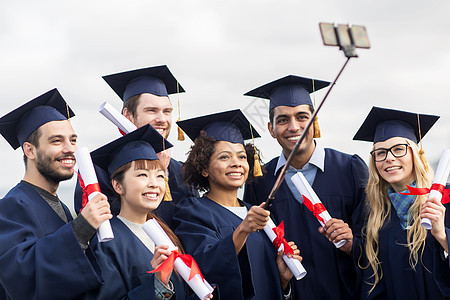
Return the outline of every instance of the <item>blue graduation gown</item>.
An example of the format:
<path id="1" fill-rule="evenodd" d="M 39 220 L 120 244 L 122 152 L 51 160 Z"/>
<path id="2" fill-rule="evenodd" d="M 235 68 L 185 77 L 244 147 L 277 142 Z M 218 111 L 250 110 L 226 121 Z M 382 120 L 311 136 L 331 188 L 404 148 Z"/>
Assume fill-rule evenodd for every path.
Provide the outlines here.
<path id="1" fill-rule="evenodd" d="M 353 265 L 352 257 L 338 249 L 322 235 L 318 231 L 320 224 L 310 211 L 294 197 L 287 184 L 283 181 L 277 193 L 270 209 L 272 217 L 277 224 L 284 220 L 285 232 L 285 238 L 289 241 L 294 241 L 300 250 L 300 254 L 303 258 L 302 263 L 308 273 L 303 279 L 294 282 L 294 299 L 325 299 L 342 300 L 352 299 L 352 295 L 357 293 L 357 272 Z M 365 188 L 368 176 L 367 166 L 359 156 L 345 154 L 326 147 L 325 154 L 324 172 L 318 169 L 312 187 L 333 218 L 341 219 L 349 225 L 353 232 L 354 237 L 359 235 L 364 221 L 364 215 L 362 211 L 364 206 Z M 245 185 L 244 200 L 253 204 L 259 204 L 266 200 L 276 180 L 274 173 L 278 158 L 276 158 L 265 165 L 266 174 L 252 183 Z"/>
<path id="2" fill-rule="evenodd" d="M 96 235 L 92 240 L 90 246 L 94 252 L 98 260 L 102 270 L 105 282 L 102 286 L 90 292 L 84 299 L 154 299 L 155 294 L 154 283 L 154 274 L 146 272 L 153 270 L 151 263 L 153 255 L 148 249 L 132 232 L 122 221 L 115 217 L 110 220 L 110 222 L 114 232 L 115 238 L 107 242 L 99 242 Z M 188 299 L 188 287 L 180 277 L 173 273 L 171 279 L 176 293 L 172 299 Z"/>
<path id="3" fill-rule="evenodd" d="M 424 300 L 433 299 L 449 299 L 443 296 L 450 297 L 450 270 L 448 258 L 443 259 L 443 249 L 433 236 L 428 232 L 425 249 L 422 258 L 417 264 L 414 272 L 409 264 L 409 249 L 404 246 L 407 242 L 407 233 L 401 226 L 397 214 L 391 213 L 384 225 L 379 232 L 379 258 L 383 273 L 383 277 L 372 292 L 368 295 L 368 291 L 373 287 L 368 283 L 373 283 L 373 271 L 371 267 L 362 270 L 362 278 L 361 299 L 406 299 L 411 300 L 420 299 Z M 367 261 L 364 256 L 362 266 L 367 266 Z M 450 230 L 446 228 L 447 237 L 450 237 Z M 396 210 L 392 207 L 391 212 Z M 355 255 L 355 262 L 357 258 Z"/>
<path id="4" fill-rule="evenodd" d="M 231 299 L 236 300 L 243 299 L 274 300 L 283 298 L 281 285 L 276 264 L 276 250 L 263 231 L 256 232 L 249 235 L 243 248 L 237 256 L 232 238 L 234 231 L 243 220 L 227 209 L 206 197 L 201 198 L 186 198 L 176 211 L 173 217 L 176 235 L 181 239 L 186 251 L 194 257 L 206 279 L 210 282 L 214 282 L 220 290 L 220 299 Z M 246 204 L 249 209 L 251 206 Z"/>
<path id="5" fill-rule="evenodd" d="M 18 183 L 0 202 L 0 281 L 9 299 L 71 299 L 79 297 L 86 292 L 100 285 L 103 280 L 99 266 L 90 249 L 83 251 L 74 233 L 70 222 L 66 224 L 55 212 L 34 188 L 24 183 Z M 68 220 L 73 220 L 66 206 L 62 204 L 66 213 Z"/>
<path id="6" fill-rule="evenodd" d="M 188 185 L 183 182 L 183 176 L 181 166 L 182 166 L 181 162 L 171 159 L 169 165 L 169 185 L 173 201 L 162 201 L 158 209 L 153 211 L 170 226 L 172 221 L 172 217 L 176 204 L 186 197 L 198 197 L 198 193 L 196 190 L 190 189 Z M 115 193 L 110 183 L 109 176 L 107 172 L 95 165 L 94 166 L 102 193 L 106 195 L 108 199 L 112 199 L 115 197 Z M 80 211 L 82 202 L 82 190 L 77 180 L 77 184 L 75 188 L 74 201 L 74 206 L 77 213 Z M 111 211 L 116 215 L 119 213 L 118 207 L 111 207 Z"/>

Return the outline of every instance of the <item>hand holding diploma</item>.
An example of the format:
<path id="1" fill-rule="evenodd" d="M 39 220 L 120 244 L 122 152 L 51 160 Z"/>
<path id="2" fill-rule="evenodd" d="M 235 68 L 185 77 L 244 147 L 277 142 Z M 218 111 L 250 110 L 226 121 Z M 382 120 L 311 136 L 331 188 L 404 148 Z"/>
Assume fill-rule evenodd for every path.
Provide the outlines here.
<path id="1" fill-rule="evenodd" d="M 309 184 L 304 176 L 301 172 L 297 172 L 291 179 L 294 184 L 298 190 L 302 195 L 304 204 L 314 215 L 322 226 L 325 227 L 326 223 L 332 219 L 331 215 L 328 212 L 320 200 L 317 195 Z M 341 248 L 348 240 L 344 239 L 337 242 L 333 242 L 336 248 Z M 335 238 L 338 236 L 336 234 Z M 333 241 L 334 239 L 330 240 Z"/>
<path id="2" fill-rule="evenodd" d="M 450 173 L 450 149 L 445 149 L 442 154 L 436 171 L 433 183 L 431 188 L 415 188 L 407 186 L 409 193 L 400 193 L 406 195 L 423 195 L 429 193 L 428 199 L 435 198 L 440 201 L 444 204 L 450 202 L 450 190 L 446 190 L 445 187 L 448 177 Z M 421 221 L 421 225 L 426 229 L 430 230 L 432 227 L 432 221 L 428 218 L 424 217 Z"/>
<path id="3" fill-rule="evenodd" d="M 183 279 L 200 299 L 210 299 L 213 291 L 213 289 L 203 277 L 194 259 L 189 255 L 181 255 L 173 243 L 155 219 L 150 219 L 143 225 L 143 229 L 153 241 L 157 247 L 163 245 L 168 246 L 167 250 L 171 252 L 171 253 L 159 267 L 150 273 L 161 271 L 161 281 L 166 282 L 174 267 Z"/>
<path id="4" fill-rule="evenodd" d="M 298 256 L 299 252 L 296 245 L 292 242 L 287 243 L 287 242 L 284 238 L 284 226 L 283 221 L 277 228 L 273 222 L 270 218 L 264 228 L 264 231 L 277 249 L 277 251 L 282 252 L 282 260 L 284 261 L 294 277 L 298 280 L 302 279 L 307 273 L 300 261 Z M 282 272 L 285 273 L 279 267 L 280 275 L 283 276 Z M 297 256 L 292 256 L 295 254 Z M 281 265 L 278 263 L 279 266 Z M 297 251 L 297 253 L 294 252 Z"/>
<path id="5" fill-rule="evenodd" d="M 100 190 L 91 157 L 87 148 L 83 147 L 76 150 L 75 155 L 79 169 L 80 179 L 80 184 L 82 184 L 83 192 L 83 207 L 85 206 L 86 212 L 82 213 L 85 218 L 91 225 L 96 227 L 97 222 L 100 220 L 101 224 L 98 228 L 98 238 L 100 242 L 108 241 L 114 238 L 114 235 L 109 220 L 112 216 L 109 209 L 109 204 L 107 201 L 106 196 L 100 197 Z M 90 204 L 85 204 L 88 200 Z"/>

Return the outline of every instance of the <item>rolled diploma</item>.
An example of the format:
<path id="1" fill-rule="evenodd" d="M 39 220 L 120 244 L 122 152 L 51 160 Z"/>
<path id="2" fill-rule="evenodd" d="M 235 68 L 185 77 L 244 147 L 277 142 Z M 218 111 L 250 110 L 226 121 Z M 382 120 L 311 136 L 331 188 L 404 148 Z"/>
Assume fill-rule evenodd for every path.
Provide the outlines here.
<path id="1" fill-rule="evenodd" d="M 208 298 L 213 291 L 213 289 L 207 281 L 202 279 L 198 273 L 189 281 L 190 269 L 180 258 L 177 258 L 174 263 L 174 266 L 177 271 L 198 297 L 203 300 Z M 169 246 L 169 251 L 177 250 L 176 246 L 173 243 L 155 219 L 150 219 L 143 225 L 143 229 L 151 239 L 152 239 L 156 246 L 163 245 Z"/>
<path id="2" fill-rule="evenodd" d="M 442 153 L 435 175 L 434 179 L 433 184 L 446 185 L 448 177 L 450 173 L 450 149 L 445 149 Z M 435 190 L 431 190 L 428 198 L 437 198 L 440 202 L 443 195 L 439 191 Z M 427 218 L 423 218 L 421 221 L 421 225 L 426 229 L 431 230 L 432 226 L 431 220 Z"/>
<path id="3" fill-rule="evenodd" d="M 307 272 L 303 266 L 300 261 L 294 258 L 290 258 L 285 254 L 284 253 L 283 258 L 283 259 L 293 274 L 297 281 L 298 280 L 302 279 L 307 273 Z M 270 217 L 268 222 L 264 228 L 264 232 L 266 233 L 272 243 L 275 238 L 276 238 L 276 235 L 272 229 L 276 227 L 274 223 Z M 284 246 L 282 243 L 277 251 L 284 250 Z"/>
<path id="4" fill-rule="evenodd" d="M 76 150 L 75 155 L 79 170 L 80 175 L 84 182 L 85 186 L 98 183 L 91 157 L 87 148 L 85 147 L 81 147 Z M 99 242 L 103 242 L 111 240 L 115 237 L 114 236 L 109 220 L 107 220 L 102 223 L 98 229 L 98 235 Z M 95 191 L 88 195 L 88 200 L 92 200 L 91 199 L 100 192 Z"/>
<path id="5" fill-rule="evenodd" d="M 309 199 L 310 199 L 313 205 L 321 202 L 317 195 L 310 185 L 309 184 L 304 176 L 301 172 L 297 172 L 291 179 L 294 184 L 299 192 L 303 195 L 304 195 Z M 326 222 L 327 222 L 332 218 L 328 211 L 326 209 L 325 211 L 319 214 L 319 215 L 325 222 L 324 224 L 322 221 L 318 220 L 320 224 L 324 227 Z M 336 248 L 338 248 L 342 247 L 346 242 L 346 240 L 342 240 L 334 244 Z"/>
<path id="6" fill-rule="evenodd" d="M 105 101 L 99 108 L 99 112 L 103 115 L 114 124 L 121 130 L 127 134 L 128 133 L 137 129 L 137 127 L 129 120 L 124 116 L 118 112 L 115 108 Z"/>

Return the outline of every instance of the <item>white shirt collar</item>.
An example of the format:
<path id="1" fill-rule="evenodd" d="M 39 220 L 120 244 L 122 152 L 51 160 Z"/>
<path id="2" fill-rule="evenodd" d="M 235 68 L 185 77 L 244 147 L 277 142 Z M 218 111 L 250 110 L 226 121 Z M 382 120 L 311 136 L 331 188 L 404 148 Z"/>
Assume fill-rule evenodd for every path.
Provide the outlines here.
<path id="1" fill-rule="evenodd" d="M 323 146 L 316 140 L 314 140 L 315 144 L 315 148 L 313 153 L 310 159 L 306 165 L 303 167 L 305 167 L 310 164 L 314 165 L 318 168 L 323 172 L 324 170 L 325 150 Z M 287 159 L 284 155 L 283 151 L 282 151 L 278 159 L 278 160 L 274 173 L 275 177 L 279 169 L 283 167 L 285 164 Z"/>

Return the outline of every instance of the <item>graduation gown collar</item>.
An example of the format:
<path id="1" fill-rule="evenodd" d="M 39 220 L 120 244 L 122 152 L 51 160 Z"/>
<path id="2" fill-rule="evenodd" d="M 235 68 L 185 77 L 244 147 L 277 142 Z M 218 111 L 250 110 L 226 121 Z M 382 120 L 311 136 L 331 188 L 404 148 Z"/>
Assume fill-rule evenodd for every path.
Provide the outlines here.
<path id="1" fill-rule="evenodd" d="M 324 172 L 325 162 L 325 150 L 323 146 L 316 140 L 314 140 L 315 144 L 315 148 L 313 153 L 310 159 L 306 165 L 311 164 L 319 169 L 323 172 Z M 278 158 L 277 164 L 274 171 L 274 176 L 277 176 L 277 172 L 284 166 L 287 160 L 282 150 L 281 153 L 279 157 Z"/>

